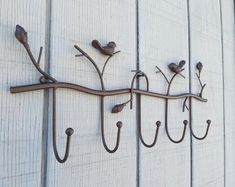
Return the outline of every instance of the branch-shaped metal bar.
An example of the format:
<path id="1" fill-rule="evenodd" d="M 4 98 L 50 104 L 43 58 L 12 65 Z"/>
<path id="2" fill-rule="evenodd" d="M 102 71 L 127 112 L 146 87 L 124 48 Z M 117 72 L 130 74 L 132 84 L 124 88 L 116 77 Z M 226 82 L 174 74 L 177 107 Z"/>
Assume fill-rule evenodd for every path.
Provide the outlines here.
<path id="1" fill-rule="evenodd" d="M 184 126 L 183 133 L 180 139 L 178 140 L 174 140 L 171 136 L 168 129 L 168 99 L 166 99 L 165 102 L 165 127 L 166 133 L 168 137 L 170 140 L 171 141 L 174 143 L 178 143 L 182 142 L 185 136 L 186 129 L 188 122 L 189 121 L 185 120 L 183 122 Z M 167 95 L 169 95 L 170 91 L 170 88 L 173 81 L 176 76 L 177 75 L 179 75 L 177 74 L 185 69 L 181 69 L 180 71 L 174 74 L 169 82 L 167 91 Z"/>
<path id="2" fill-rule="evenodd" d="M 116 143 L 115 147 L 113 149 L 109 149 L 106 142 L 104 132 L 104 98 L 102 95 L 101 100 L 101 106 L 100 104 L 101 108 L 101 128 L 102 142 L 106 151 L 110 153 L 112 153 L 116 152 L 119 146 L 120 140 L 120 135 L 121 129 L 123 125 L 124 124 L 120 121 L 117 122 L 116 125 L 118 129 Z"/>
<path id="3" fill-rule="evenodd" d="M 105 69 L 110 59 L 116 54 L 120 52 L 121 51 L 117 51 L 115 52 L 110 56 L 107 58 L 103 66 L 101 74 L 103 78 L 103 76 L 105 71 Z"/>
<path id="4" fill-rule="evenodd" d="M 104 92 L 105 89 L 103 79 L 102 74 L 94 60 L 84 51 L 79 47 L 76 45 L 73 46 L 84 56 L 91 62 L 95 69 L 98 74 L 100 81 L 101 87 Z"/>
<path id="5" fill-rule="evenodd" d="M 16 26 L 15 36 L 19 42 L 23 45 L 27 52 L 31 60 L 31 61 L 35 67 L 39 72 L 41 74 L 48 80 L 53 81 L 51 82 L 56 82 L 58 81 L 41 69 L 39 64 L 40 62 L 42 51 L 42 49 L 44 48 L 40 47 L 39 58 L 38 56 L 38 61 L 36 61 L 31 51 L 30 47 L 28 43 L 27 33 L 24 29 L 24 28 L 19 25 Z"/>
<path id="6" fill-rule="evenodd" d="M 66 162 L 67 159 L 69 155 L 70 141 L 70 139 L 74 131 L 72 128 L 67 128 L 65 132 L 67 136 L 66 145 L 65 153 L 63 158 L 60 158 L 60 157 L 57 150 L 56 139 L 56 88 L 51 89 L 53 90 L 53 95 L 52 112 L 52 122 L 53 128 L 52 132 L 53 142 L 53 146 L 54 154 L 56 158 L 59 163 L 63 163 Z"/>
<path id="7" fill-rule="evenodd" d="M 89 94 L 99 96 L 111 96 L 124 94 L 128 94 L 131 92 L 131 88 L 126 88 L 114 90 L 104 90 L 106 91 L 97 90 L 82 86 L 75 84 L 63 82 L 58 82 L 56 83 L 34 84 L 30 85 L 26 85 L 20 86 L 10 87 L 10 92 L 13 94 L 17 93 L 21 93 L 31 91 L 35 91 L 44 89 L 57 88 L 61 88 L 70 89 Z M 203 102 L 207 102 L 207 99 L 198 96 L 198 95 L 190 93 L 179 94 L 175 95 L 167 95 L 159 93 L 143 90 L 137 89 L 133 89 L 133 93 L 138 94 L 146 95 L 147 96 L 165 99 L 179 99 L 187 97 L 191 97 L 199 101 Z"/>

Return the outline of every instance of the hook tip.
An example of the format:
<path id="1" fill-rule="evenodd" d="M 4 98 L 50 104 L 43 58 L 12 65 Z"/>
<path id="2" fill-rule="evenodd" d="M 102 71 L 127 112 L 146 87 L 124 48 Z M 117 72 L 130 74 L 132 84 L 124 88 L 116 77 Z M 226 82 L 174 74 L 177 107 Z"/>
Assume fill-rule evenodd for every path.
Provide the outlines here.
<path id="1" fill-rule="evenodd" d="M 160 121 L 157 121 L 156 124 L 158 127 L 162 124 L 161 123 Z"/>
<path id="2" fill-rule="evenodd" d="M 67 128 L 65 132 L 67 135 L 68 136 L 72 136 L 72 135 L 74 132 L 73 128 Z"/>
<path id="3" fill-rule="evenodd" d="M 118 121 L 116 124 L 116 125 L 118 128 L 122 128 L 123 124 L 121 121 Z"/>
<path id="4" fill-rule="evenodd" d="M 188 124 L 188 120 L 184 120 L 183 122 L 185 126 Z"/>

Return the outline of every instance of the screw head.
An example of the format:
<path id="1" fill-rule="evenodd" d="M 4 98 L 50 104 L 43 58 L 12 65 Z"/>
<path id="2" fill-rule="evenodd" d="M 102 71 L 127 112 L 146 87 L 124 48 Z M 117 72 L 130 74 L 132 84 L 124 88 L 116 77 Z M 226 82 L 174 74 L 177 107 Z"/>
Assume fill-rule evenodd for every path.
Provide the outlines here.
<path id="1" fill-rule="evenodd" d="M 123 124 L 121 121 L 118 121 L 116 124 L 116 125 L 118 128 L 122 128 Z"/>
<path id="2" fill-rule="evenodd" d="M 67 128 L 65 132 L 67 135 L 67 136 L 71 136 L 74 132 L 73 128 Z"/>

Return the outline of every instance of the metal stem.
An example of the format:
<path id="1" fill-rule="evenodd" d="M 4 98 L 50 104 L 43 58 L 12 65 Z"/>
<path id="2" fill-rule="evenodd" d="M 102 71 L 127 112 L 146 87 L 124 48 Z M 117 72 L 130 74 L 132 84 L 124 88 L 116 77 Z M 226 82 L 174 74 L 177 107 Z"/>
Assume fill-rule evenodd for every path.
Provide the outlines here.
<path id="1" fill-rule="evenodd" d="M 185 120 L 183 121 L 184 125 L 183 133 L 180 139 L 178 140 L 174 140 L 170 135 L 168 128 L 168 100 L 166 97 L 165 102 L 165 127 L 166 133 L 171 142 L 175 143 L 179 143 L 182 142 L 185 136 L 186 129 L 188 122 L 189 121 Z M 167 94 L 168 96 L 169 94 L 171 85 L 174 79 L 178 73 L 175 73 L 172 77 L 168 85 Z"/>
<path id="2" fill-rule="evenodd" d="M 103 79 L 102 74 L 99 69 L 97 65 L 93 59 L 84 51 L 79 47 L 76 45 L 73 46 L 78 50 L 78 51 L 82 53 L 82 55 L 84 55 L 92 64 L 96 70 L 98 74 L 99 77 L 102 90 L 105 90 Z"/>
<path id="3" fill-rule="evenodd" d="M 24 46 L 31 60 L 31 61 L 37 70 L 44 76 L 48 79 L 55 83 L 58 81 L 51 76 L 42 70 L 39 65 L 36 61 L 35 58 L 34 58 L 32 53 L 28 44 L 24 44 Z M 40 49 L 40 51 L 42 50 L 42 46 Z M 39 54 L 39 58 L 41 56 L 40 54 L 41 52 Z"/>

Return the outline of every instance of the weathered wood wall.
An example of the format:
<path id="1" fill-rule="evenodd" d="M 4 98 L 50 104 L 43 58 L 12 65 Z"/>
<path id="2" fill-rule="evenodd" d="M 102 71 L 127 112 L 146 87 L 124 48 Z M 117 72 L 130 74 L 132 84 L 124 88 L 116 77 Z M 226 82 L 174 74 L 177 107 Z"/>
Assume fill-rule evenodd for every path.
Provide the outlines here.
<path id="1" fill-rule="evenodd" d="M 235 129 L 234 124 L 235 89 L 234 76 L 235 64 L 234 1 L 230 0 L 126 0 L 119 1 L 101 0 L 84 1 L 80 0 L 40 0 L 36 1 L 24 0 L 0 0 L 0 75 L 1 79 L 0 96 L 0 151 L 0 187 L 73 186 L 118 186 L 133 187 L 137 186 L 160 187 L 190 187 L 206 186 L 231 187 L 235 185 Z M 77 44 L 94 58 L 100 68 L 106 58 L 101 56 L 90 44 L 93 39 L 97 39 L 104 43 L 114 40 L 117 44 L 117 49 L 122 52 L 115 56 L 107 67 L 104 77 L 106 89 L 115 89 L 129 87 L 133 75 L 131 71 L 138 67 L 149 76 L 150 90 L 162 93 L 166 93 L 166 82 L 156 71 L 156 65 L 163 69 L 170 76 L 167 66 L 170 62 L 186 60 L 185 73 L 186 79 L 177 78 L 171 90 L 172 94 L 187 92 L 197 93 L 199 89 L 194 67 L 199 60 L 203 63 L 202 80 L 207 83 L 204 94 L 208 100 L 207 104 L 192 100 L 192 125 L 196 134 L 201 137 L 206 129 L 206 120 L 211 118 L 212 122 L 208 137 L 201 142 L 191 137 L 188 127 L 183 143 L 172 144 L 167 137 L 164 127 L 164 100 L 145 96 L 141 97 L 141 105 L 135 97 L 134 109 L 129 111 L 129 105 L 120 114 L 109 114 L 113 105 L 127 100 L 129 95 L 105 97 L 105 135 L 110 147 L 114 146 L 116 139 L 116 121 L 121 120 L 124 125 L 122 129 L 120 147 L 116 153 L 108 154 L 103 147 L 101 139 L 99 97 L 64 89 L 57 89 L 57 143 L 60 156 L 64 154 L 66 136 L 64 132 L 69 126 L 76 130 L 71 138 L 70 156 L 65 164 L 59 164 L 54 157 L 52 145 L 51 116 L 52 92 L 37 91 L 11 95 L 9 90 L 10 86 L 38 83 L 39 75 L 31 63 L 24 49 L 14 37 L 15 24 L 21 24 L 28 32 L 29 42 L 36 57 L 40 46 L 44 46 L 43 57 L 40 65 L 58 80 L 82 85 L 100 90 L 98 76 L 93 68 L 84 57 L 74 57 L 78 53 L 72 45 Z M 183 120 L 190 120 L 189 112 L 182 113 L 182 100 L 171 100 L 169 111 L 169 129 L 173 139 L 179 139 L 183 130 Z M 162 121 L 156 146 L 150 149 L 143 146 L 138 138 L 137 124 L 138 118 L 136 109 L 140 104 L 142 113 L 141 118 L 143 137 L 148 144 L 153 141 L 157 120 Z M 140 79 L 140 87 L 145 89 L 145 82 Z"/>

